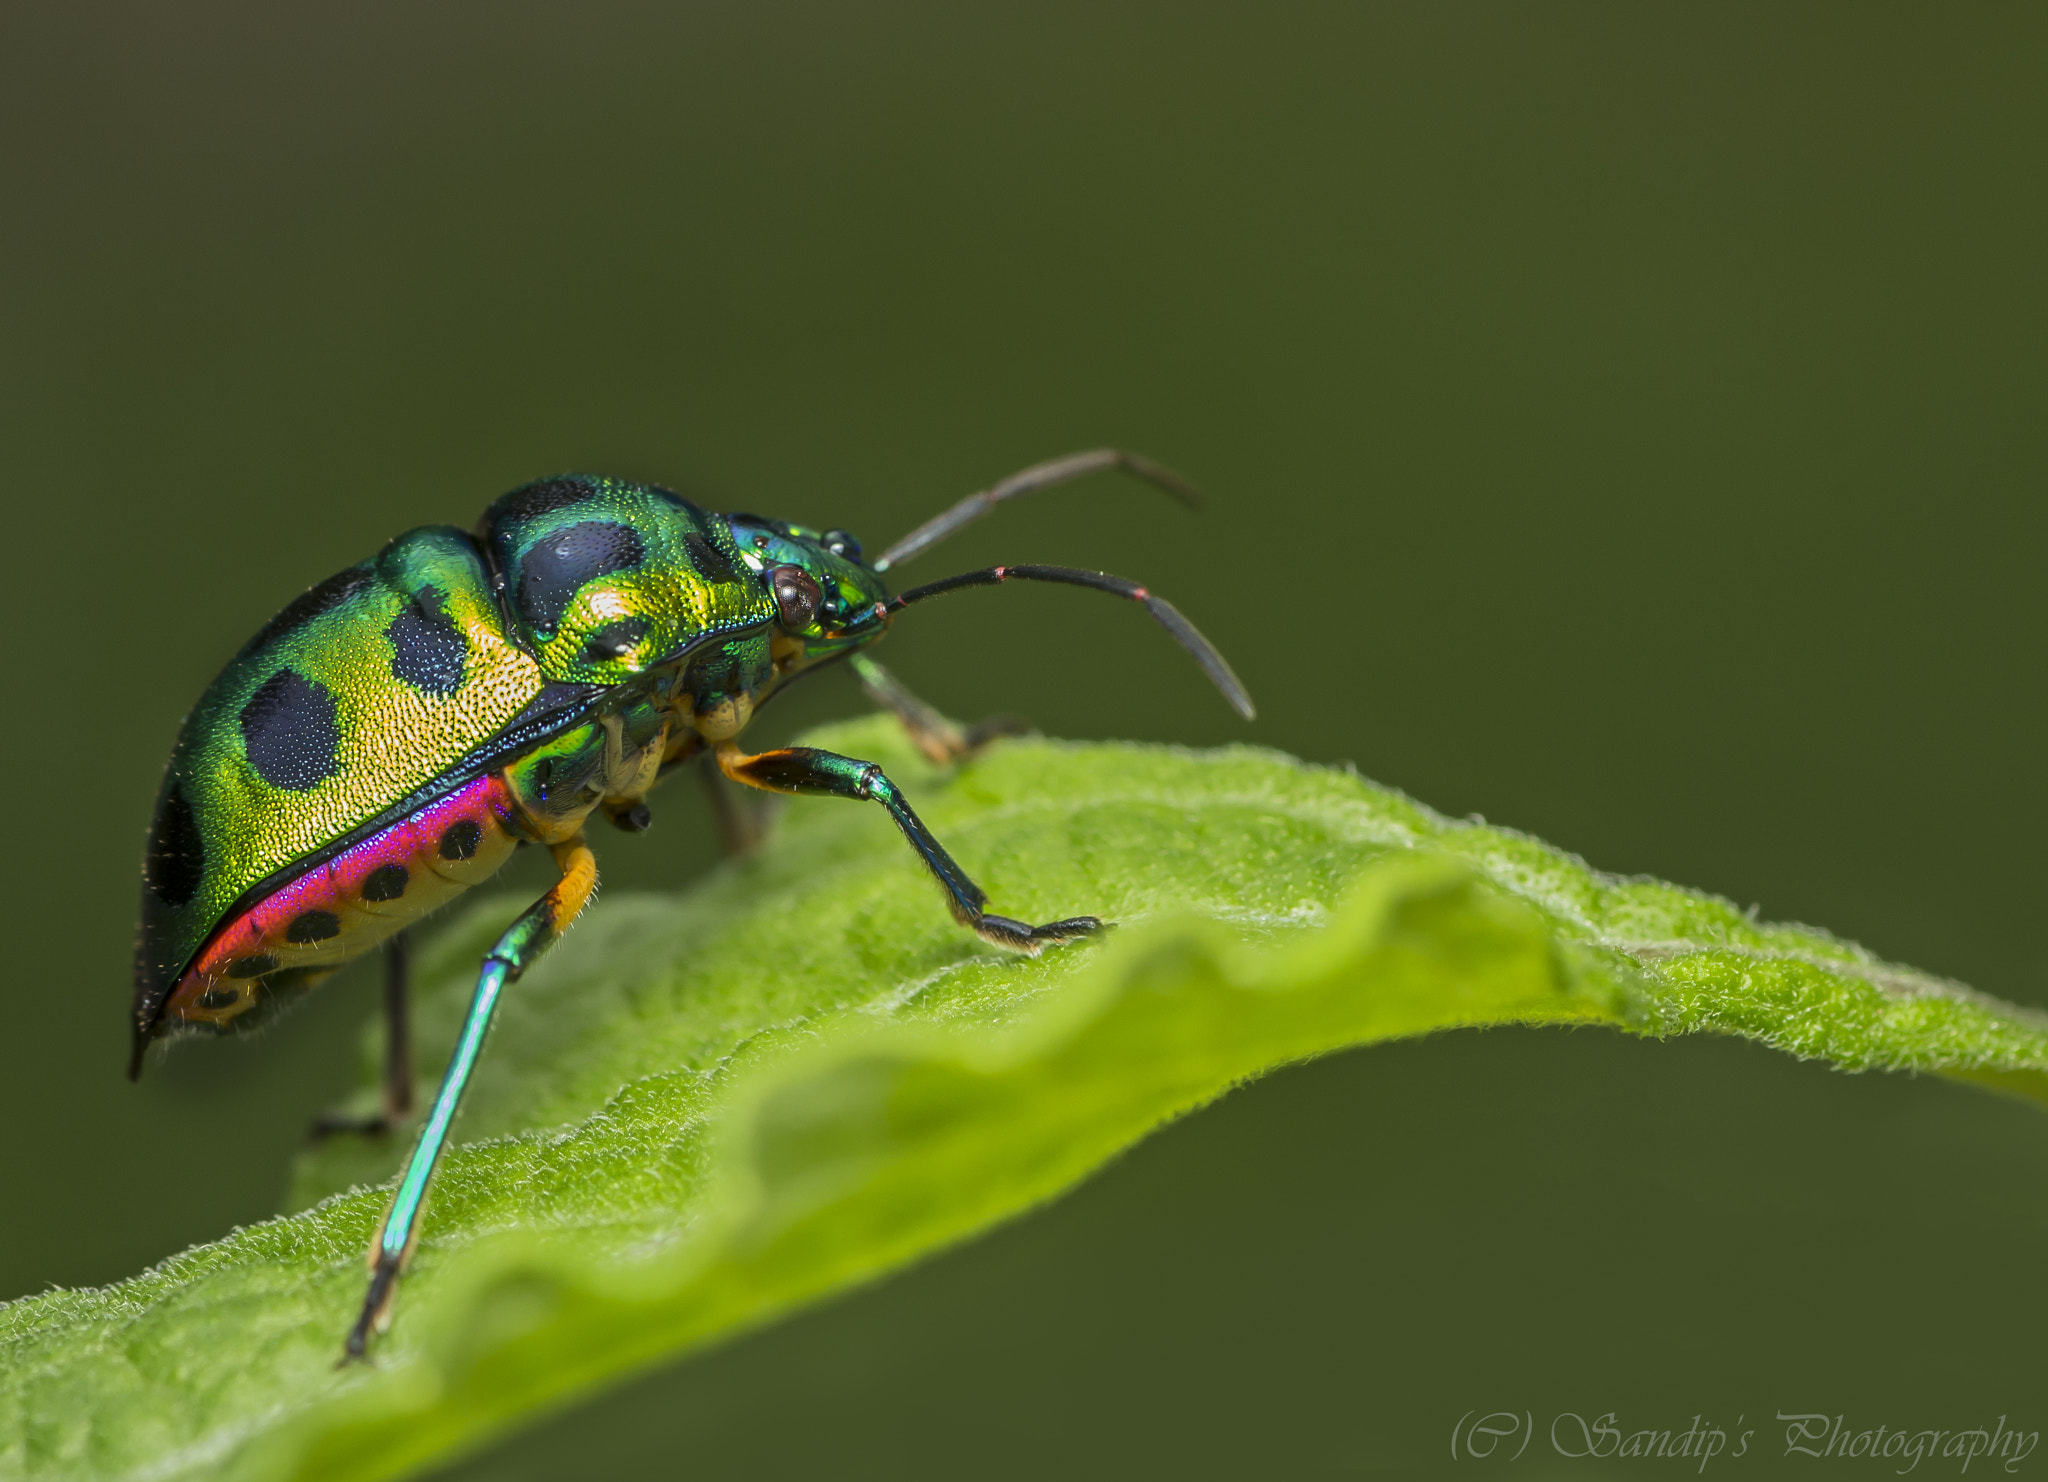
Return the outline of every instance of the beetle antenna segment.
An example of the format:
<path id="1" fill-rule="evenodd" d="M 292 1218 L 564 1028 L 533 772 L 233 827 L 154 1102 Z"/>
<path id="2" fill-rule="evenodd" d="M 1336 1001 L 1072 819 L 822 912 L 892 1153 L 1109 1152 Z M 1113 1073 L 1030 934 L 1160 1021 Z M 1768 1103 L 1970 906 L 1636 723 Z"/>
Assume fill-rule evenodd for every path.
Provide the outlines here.
<path id="1" fill-rule="evenodd" d="M 1117 449 L 1099 449 L 1073 454 L 1029 467 L 982 491 L 970 495 L 892 544 L 869 565 L 877 574 L 903 562 L 989 512 L 1000 502 L 1109 468 L 1119 468 L 1157 486 L 1194 510 L 1202 507 L 1200 495 L 1176 473 L 1148 459 Z"/>
<path id="2" fill-rule="evenodd" d="M 1137 583 L 1105 573 L 1049 565 L 998 566 L 955 576 L 908 590 L 886 604 L 890 613 L 925 600 L 968 587 L 995 585 L 1012 580 L 1053 582 L 1086 587 L 1139 602 L 1195 660 L 1236 711 L 1247 721 L 1255 718 L 1255 708 L 1245 688 L 1221 654 L 1172 604 Z"/>

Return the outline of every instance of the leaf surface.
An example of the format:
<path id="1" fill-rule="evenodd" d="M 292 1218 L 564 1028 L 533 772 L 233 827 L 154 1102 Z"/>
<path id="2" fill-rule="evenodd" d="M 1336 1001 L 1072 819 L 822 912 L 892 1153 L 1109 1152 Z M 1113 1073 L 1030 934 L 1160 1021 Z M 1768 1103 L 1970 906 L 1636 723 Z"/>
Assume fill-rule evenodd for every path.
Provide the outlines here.
<path id="1" fill-rule="evenodd" d="M 949 778 L 921 764 L 883 721 L 836 727 L 812 742 L 882 761 L 1004 914 L 1042 920 L 1092 910 L 1118 923 L 1107 936 L 1025 960 L 997 953 L 954 927 L 882 810 L 808 799 L 788 807 L 767 847 L 679 895 L 610 896 L 508 998 L 435 1190 L 414 1266 L 373 1366 L 333 1367 L 365 1279 L 362 1259 L 403 1146 L 338 1143 L 300 1161 L 293 1213 L 233 1233 L 109 1289 L 51 1292 L 0 1308 L 0 1471 L 19 1476 L 379 1478 L 413 1472 L 608 1380 L 881 1273 L 1059 1194 L 1150 1131 L 1272 1067 L 1341 1048 L 1446 1028 L 1514 1023 L 1599 1023 L 1646 1035 L 1729 1032 L 1845 1067 L 1937 1071 L 2048 1101 L 2048 1019 L 1874 957 L 1821 931 L 1757 923 L 1722 899 L 1650 881 L 1616 879 L 1522 835 L 1441 816 L 1351 774 L 1265 752 L 1032 742 L 1004 744 Z M 480 954 L 520 903 L 502 894 L 479 901 L 439 934 L 420 975 L 423 1061 L 445 1057 Z"/>

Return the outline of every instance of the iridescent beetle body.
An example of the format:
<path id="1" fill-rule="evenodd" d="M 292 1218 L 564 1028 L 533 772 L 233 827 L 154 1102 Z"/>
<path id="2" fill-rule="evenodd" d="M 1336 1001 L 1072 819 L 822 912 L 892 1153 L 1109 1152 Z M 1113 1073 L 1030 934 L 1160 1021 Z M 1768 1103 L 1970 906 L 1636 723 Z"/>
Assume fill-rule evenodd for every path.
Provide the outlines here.
<path id="1" fill-rule="evenodd" d="M 164 1019 L 195 1026 L 248 1028 L 284 999 L 449 896 L 437 879 L 462 888 L 494 873 L 509 852 L 520 787 L 539 757 L 590 751 L 610 714 L 646 721 L 655 676 L 640 673 L 640 654 L 698 658 L 725 637 L 758 634 L 774 615 L 772 601 L 743 566 L 726 525 L 667 494 L 606 480 L 556 480 L 517 491 L 491 508 L 480 540 L 447 526 L 419 529 L 297 599 L 240 652 L 188 717 L 164 782 L 148 853 L 136 987 L 137 1053 Z M 450 793 L 495 776 L 499 783 L 465 815 L 482 831 L 474 847 L 426 851 L 365 866 L 365 849 Z M 320 871 L 358 875 L 315 915 L 270 922 L 267 903 Z M 510 573 L 502 607 L 493 554 Z M 638 634 L 615 655 L 589 651 Z"/>
<path id="2" fill-rule="evenodd" d="M 983 897 L 874 764 L 798 747 L 748 755 L 733 740 L 777 687 L 822 663 L 850 657 L 870 695 L 899 716 L 928 754 L 956 758 L 972 745 L 862 654 L 903 606 L 965 586 L 1025 578 L 1089 585 L 1144 602 L 1248 716 L 1250 703 L 1222 660 L 1167 603 L 1121 579 L 1053 567 L 995 567 L 890 597 L 880 574 L 1006 498 L 1102 467 L 1121 466 L 1183 493 L 1171 474 L 1127 455 L 1103 451 L 1038 466 L 956 506 L 869 563 L 851 537 L 749 516 L 712 514 L 658 487 L 571 475 L 518 488 L 490 506 L 475 536 L 448 526 L 416 529 L 293 602 L 237 654 L 185 720 L 161 789 L 146 852 L 134 989 L 131 1077 L 152 1040 L 181 1030 L 243 1031 L 357 956 L 389 943 L 391 1039 L 385 1113 L 360 1127 L 387 1131 L 410 1107 L 401 944 L 405 927 L 496 872 L 522 842 L 548 846 L 562 877 L 487 954 L 464 1030 L 371 1256 L 372 1286 L 346 1348 L 355 1357 L 387 1315 L 437 1160 L 500 992 L 568 926 L 595 890 L 595 861 L 581 831 L 594 812 L 629 830 L 647 826 L 646 794 L 665 771 L 704 755 L 727 779 L 760 789 L 882 802 L 946 893 L 955 917 L 993 943 L 1029 953 L 1095 929 L 1093 916 L 1033 926 L 984 912 Z"/>

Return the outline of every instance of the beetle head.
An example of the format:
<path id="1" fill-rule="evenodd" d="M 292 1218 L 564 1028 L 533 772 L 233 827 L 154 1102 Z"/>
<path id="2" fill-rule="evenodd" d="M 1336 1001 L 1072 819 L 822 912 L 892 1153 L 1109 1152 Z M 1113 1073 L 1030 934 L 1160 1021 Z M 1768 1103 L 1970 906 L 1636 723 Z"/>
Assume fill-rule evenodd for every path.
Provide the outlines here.
<path id="1" fill-rule="evenodd" d="M 792 668 L 801 668 L 865 644 L 880 636 L 887 622 L 883 609 L 889 595 L 881 577 L 865 564 L 859 541 L 841 529 L 821 531 L 753 515 L 735 514 L 726 518 L 742 560 L 774 606 L 777 636 L 786 641 Z"/>

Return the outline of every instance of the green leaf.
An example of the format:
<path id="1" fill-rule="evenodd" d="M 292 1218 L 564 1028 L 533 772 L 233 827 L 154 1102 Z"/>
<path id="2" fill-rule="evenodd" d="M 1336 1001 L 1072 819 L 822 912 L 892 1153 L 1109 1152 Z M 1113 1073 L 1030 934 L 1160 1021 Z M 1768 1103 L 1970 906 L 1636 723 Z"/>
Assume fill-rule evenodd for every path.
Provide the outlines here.
<path id="1" fill-rule="evenodd" d="M 111 1289 L 50 1292 L 0 1309 L 0 1471 L 27 1476 L 384 1478 L 418 1468 L 615 1377 L 882 1272 L 1057 1195 L 1148 1132 L 1274 1066 L 1340 1048 L 1443 1028 L 1508 1023 L 1601 1023 L 1648 1035 L 1725 1031 L 1846 1067 L 1938 1071 L 2048 1100 L 2048 1019 L 1882 961 L 1816 930 L 1756 923 L 1723 900 L 1649 881 L 1615 879 L 1526 837 L 1441 816 L 1352 775 L 1245 748 L 1206 753 L 1133 745 L 1005 744 L 948 779 L 915 760 L 890 728 L 875 721 L 835 729 L 818 742 L 883 761 L 1003 912 L 1040 920 L 1092 909 L 1119 923 L 1106 937 L 1025 960 L 998 954 L 954 927 L 881 810 L 819 801 L 790 805 L 768 847 L 680 896 L 610 897 L 510 995 L 431 1205 L 419 1252 L 373 1366 L 333 1367 L 363 1286 L 362 1253 L 379 1218 L 400 1146 L 336 1146 L 304 1160 L 295 1178 L 302 1211 L 235 1232 Z M 442 931 L 422 979 L 422 1049 L 445 1054 L 479 954 L 518 903 L 499 894 Z"/>

